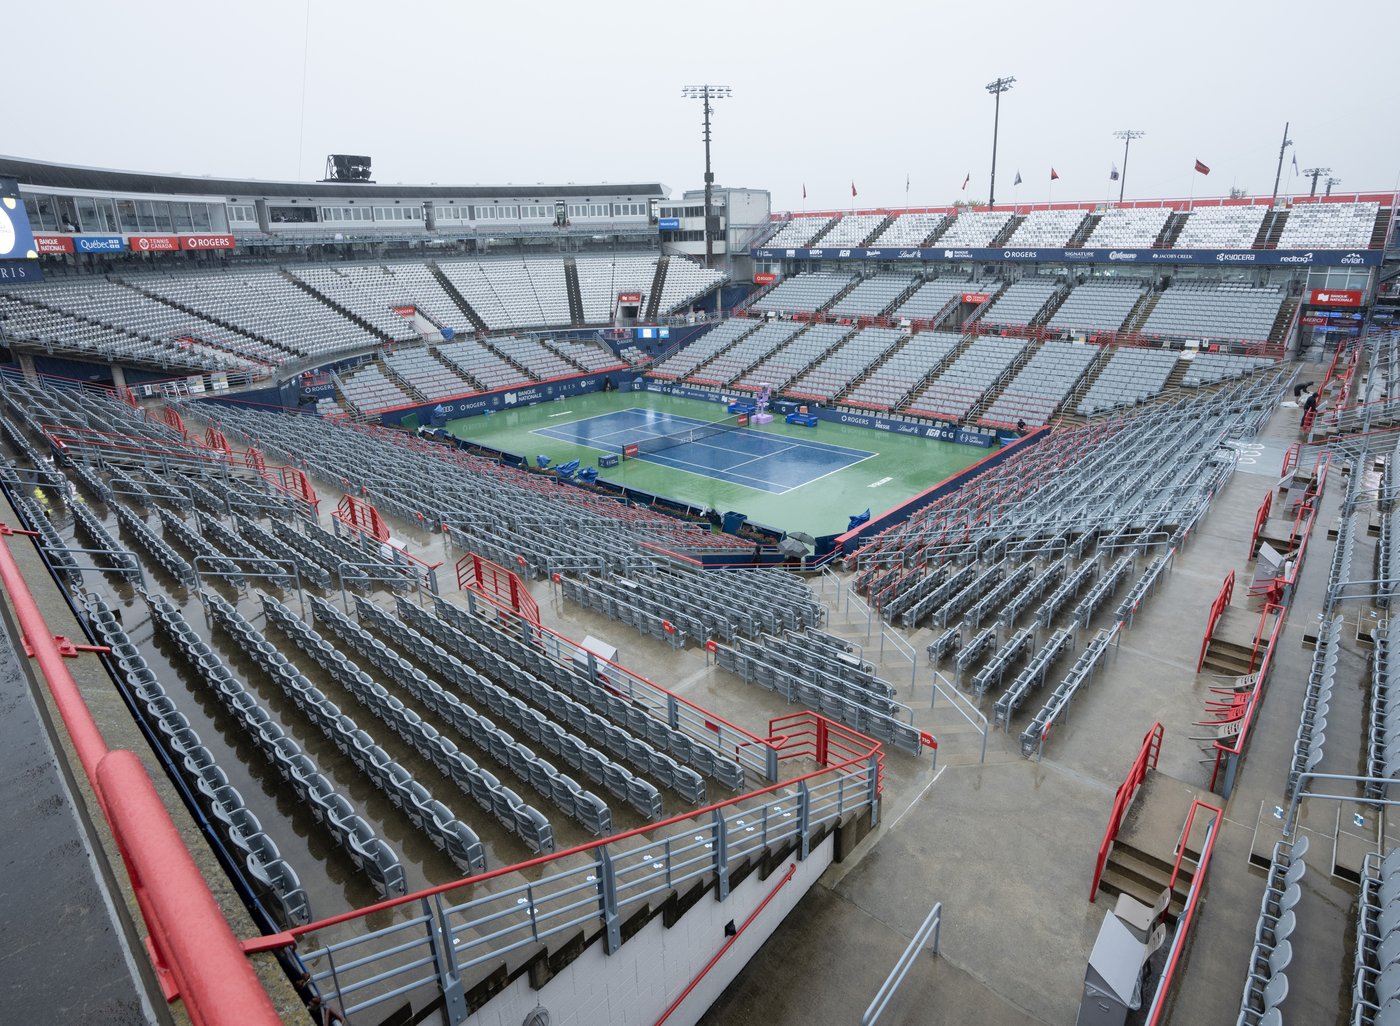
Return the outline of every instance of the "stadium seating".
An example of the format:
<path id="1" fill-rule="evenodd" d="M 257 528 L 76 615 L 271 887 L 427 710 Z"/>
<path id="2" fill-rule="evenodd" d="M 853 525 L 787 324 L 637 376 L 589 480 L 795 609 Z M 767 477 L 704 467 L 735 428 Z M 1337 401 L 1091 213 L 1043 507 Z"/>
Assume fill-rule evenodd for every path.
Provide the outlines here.
<path id="1" fill-rule="evenodd" d="M 372 414 L 388 408 L 413 404 L 413 397 L 386 375 L 379 364 L 371 363 L 342 379 L 342 392 L 346 401 L 365 414 Z"/>
<path id="2" fill-rule="evenodd" d="M 619 293 L 636 293 L 641 295 L 644 307 L 652 287 L 656 269 L 657 258 L 653 255 L 646 257 L 619 256 L 614 259 L 604 258 L 580 257 L 575 259 L 585 324 L 611 324 Z M 567 323 L 566 316 L 563 320 L 549 323 Z"/>
<path id="3" fill-rule="evenodd" d="M 1285 838 L 1274 845 L 1248 963 L 1237 1026 L 1269 1026 L 1283 1021 L 1279 1008 L 1289 992 L 1288 970 L 1293 958 L 1292 936 L 1296 923 L 1294 908 L 1301 898 L 1301 884 L 1307 869 L 1304 857 L 1310 844 L 1305 835 L 1292 840 Z M 1364 922 L 1368 917 L 1363 879 L 1363 897 L 1358 919 Z M 1358 965 L 1364 964 L 1365 946 L 1358 948 L 1355 955 Z M 1375 866 L 1378 858 L 1374 854 L 1366 856 L 1367 866 Z"/>
<path id="4" fill-rule="evenodd" d="M 1254 287 L 1230 284 L 1178 284 L 1164 291 L 1140 330 L 1144 335 L 1183 338 L 1262 341 L 1268 338 L 1285 297 L 1277 286 Z"/>
<path id="5" fill-rule="evenodd" d="M 291 274 L 337 305 L 364 319 L 387 337 L 396 341 L 416 340 L 419 336 L 412 320 L 394 313 L 392 308 L 418 305 L 417 300 L 406 292 L 403 283 L 382 266 L 348 264 L 343 266 L 296 269 Z M 459 312 L 454 321 L 462 320 Z"/>
<path id="6" fill-rule="evenodd" d="M 601 371 L 623 367 L 626 362 L 601 345 L 565 339 L 545 339 L 542 344 L 587 371 Z"/>
<path id="7" fill-rule="evenodd" d="M 829 402 L 900 341 L 902 336 L 894 329 L 868 326 L 849 338 L 785 389 L 786 394 Z"/>
<path id="8" fill-rule="evenodd" d="M 1160 393 L 1179 362 L 1178 353 L 1143 349 L 1120 349 L 1110 360 L 1077 407 L 1077 412 L 1082 415 L 1093 415 L 1124 406 L 1130 406 Z"/>
<path id="9" fill-rule="evenodd" d="M 1172 212 L 1169 207 L 1139 208 L 1114 207 L 1106 212 L 1083 244 L 1085 248 L 1151 248 L 1163 230 Z"/>
<path id="10" fill-rule="evenodd" d="M 1008 248 L 1031 248 L 1040 247 L 1063 248 L 1085 219 L 1086 215 L 1083 210 L 1035 210 L 1030 213 L 1014 231 L 1005 244 Z"/>
<path id="11" fill-rule="evenodd" d="M 1007 372 L 1027 346 L 1024 340 L 985 337 L 977 339 L 945 370 L 935 378 L 907 404 L 906 412 L 952 421 L 960 421 Z"/>
<path id="12" fill-rule="evenodd" d="M 1008 211 L 996 211 L 963 209 L 948 228 L 935 241 L 936 247 L 989 247 L 997 235 L 1005 229 L 1013 215 Z"/>
<path id="13" fill-rule="evenodd" d="M 670 314 L 689 305 L 701 296 L 723 282 L 725 278 L 721 272 L 709 269 L 691 261 L 674 256 L 668 258 L 659 307 L 660 314 Z"/>
<path id="14" fill-rule="evenodd" d="M 427 348 L 413 348 L 384 353 L 384 362 L 398 378 L 411 386 L 426 399 L 435 400 L 463 394 L 475 390 L 473 386 L 436 359 Z"/>
<path id="15" fill-rule="evenodd" d="M 860 246 L 868 236 L 878 228 L 885 219 L 885 215 L 875 214 L 849 214 L 840 218 L 830 231 L 820 239 L 819 244 L 822 248 L 831 248 Z"/>
<path id="16" fill-rule="evenodd" d="M 853 331 L 849 326 L 815 323 L 774 355 L 756 364 L 735 382 L 735 387 L 755 391 L 763 384 L 777 390 L 824 356 L 847 335 Z"/>
<path id="17" fill-rule="evenodd" d="M 1122 329 L 1129 315 L 1143 295 L 1145 282 L 1139 279 L 1127 278 L 1104 278 L 1091 281 L 1075 288 L 1047 322 L 1049 329 L 1088 332 L 1115 332 Z"/>
<path id="18" fill-rule="evenodd" d="M 659 377 L 676 378 L 684 377 L 697 367 L 737 340 L 760 326 L 762 321 L 741 318 L 734 318 L 721 323 L 670 357 L 655 366 L 652 373 Z"/>
<path id="19" fill-rule="evenodd" d="M 961 343 L 961 335 L 941 332 L 921 332 L 911 337 L 840 400 L 844 404 L 886 410 L 895 409 L 932 371 L 937 369 Z"/>
<path id="20" fill-rule="evenodd" d="M 1030 325 L 1056 292 L 1065 284 L 1063 279 L 1036 276 L 1023 278 L 1010 285 L 981 315 L 978 323 L 1011 326 L 1025 326 Z"/>
<path id="21" fill-rule="evenodd" d="M 522 336 L 506 335 L 490 337 L 489 344 L 493 349 L 541 380 L 577 374 L 579 369 L 571 365 L 535 339 Z"/>
<path id="22" fill-rule="evenodd" d="M 704 384 L 721 385 L 726 384 L 788 342 L 804 325 L 790 322 L 769 322 L 725 352 L 690 375 L 690 380 Z"/>
<path id="23" fill-rule="evenodd" d="M 1248 249 L 1252 247 L 1268 210 L 1267 206 L 1251 204 L 1228 206 L 1200 207 L 1191 212 L 1182 230 L 1173 244 L 1174 248 L 1231 249 Z"/>
<path id="24" fill-rule="evenodd" d="M 1272 365 L 1273 361 L 1264 357 L 1234 356 L 1225 354 L 1203 353 L 1195 357 L 1182 379 L 1181 384 L 1186 387 L 1195 387 L 1214 384 L 1223 381 L 1242 377 L 1255 371 Z"/>
<path id="25" fill-rule="evenodd" d="M 787 314 L 818 311 L 825 306 L 839 293 L 855 280 L 854 275 L 823 272 L 808 272 L 787 278 L 753 304 L 751 309 L 756 312 L 774 312 Z"/>
<path id="26" fill-rule="evenodd" d="M 905 274 L 875 274 L 863 280 L 853 289 L 834 304 L 829 311 L 835 317 L 879 316 L 918 280 L 914 276 Z"/>
<path id="27" fill-rule="evenodd" d="M 442 261 L 437 265 L 444 275 L 492 330 L 567 324 L 571 322 L 562 261 L 555 260 L 501 260 L 486 261 Z"/>
<path id="28" fill-rule="evenodd" d="M 954 298 L 972 288 L 970 279 L 957 275 L 945 275 L 926 282 L 896 309 L 893 315 L 898 318 L 910 320 L 926 320 L 935 316 Z"/>
<path id="29" fill-rule="evenodd" d="M 871 246 L 883 247 L 920 248 L 945 220 L 945 216 L 940 214 L 907 213 L 899 215 L 870 242 Z"/>
<path id="30" fill-rule="evenodd" d="M 1379 212 L 1379 203 L 1298 203 L 1291 207 L 1277 242 L 1278 249 L 1304 249 L 1312 247 L 1339 248 L 1364 248 L 1370 245 Z"/>
<path id="31" fill-rule="evenodd" d="M 1096 347 L 1047 340 L 1034 354 L 979 419 L 982 424 L 1013 426 L 1022 420 L 1030 427 L 1046 423 L 1101 353 Z"/>
<path id="32" fill-rule="evenodd" d="M 832 218 L 823 216 L 798 216 L 790 219 L 773 235 L 763 245 L 768 248 L 795 247 L 805 247 L 832 222 Z"/>
<path id="33" fill-rule="evenodd" d="M 488 390 L 503 388 L 528 383 L 530 379 L 526 374 L 512 366 L 480 342 L 470 339 L 462 339 L 438 346 L 436 351 L 440 357 Z"/>

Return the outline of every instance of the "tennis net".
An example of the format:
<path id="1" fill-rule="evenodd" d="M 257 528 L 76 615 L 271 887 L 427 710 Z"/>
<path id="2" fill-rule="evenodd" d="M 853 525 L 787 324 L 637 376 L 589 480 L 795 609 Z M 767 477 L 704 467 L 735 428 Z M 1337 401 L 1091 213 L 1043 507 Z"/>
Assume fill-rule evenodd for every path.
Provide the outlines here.
<path id="1" fill-rule="evenodd" d="M 640 439 L 624 447 L 624 455 L 633 456 L 645 453 L 653 453 L 694 442 L 746 427 L 749 421 L 748 414 L 739 414 L 728 419 L 707 424 L 693 426 L 677 432 Z"/>

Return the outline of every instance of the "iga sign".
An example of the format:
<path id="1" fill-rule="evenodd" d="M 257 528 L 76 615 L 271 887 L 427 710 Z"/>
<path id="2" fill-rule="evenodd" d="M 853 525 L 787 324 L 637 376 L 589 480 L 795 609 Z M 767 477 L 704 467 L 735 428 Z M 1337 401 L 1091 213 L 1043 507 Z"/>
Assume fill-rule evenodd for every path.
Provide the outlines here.
<path id="1" fill-rule="evenodd" d="M 233 235 L 192 235 L 180 237 L 180 248 L 189 251 L 212 250 L 230 250 L 236 247 Z"/>
<path id="2" fill-rule="evenodd" d="M 130 249 L 134 252 L 178 251 L 181 247 L 179 238 L 175 236 L 131 236 L 129 240 Z"/>
<path id="3" fill-rule="evenodd" d="M 1331 289 L 1333 290 L 1312 290 L 1310 302 L 1315 305 L 1346 306 L 1358 307 L 1362 305 L 1362 292 L 1358 290 L 1353 290 Z"/>
<path id="4" fill-rule="evenodd" d="M 774 283 L 777 279 L 776 273 L 762 272 L 758 272 L 753 275 L 753 284 L 765 285 Z"/>
<path id="5" fill-rule="evenodd" d="M 37 252 L 41 254 L 50 253 L 75 253 L 75 248 L 73 239 L 64 236 L 46 235 L 34 235 Z"/>

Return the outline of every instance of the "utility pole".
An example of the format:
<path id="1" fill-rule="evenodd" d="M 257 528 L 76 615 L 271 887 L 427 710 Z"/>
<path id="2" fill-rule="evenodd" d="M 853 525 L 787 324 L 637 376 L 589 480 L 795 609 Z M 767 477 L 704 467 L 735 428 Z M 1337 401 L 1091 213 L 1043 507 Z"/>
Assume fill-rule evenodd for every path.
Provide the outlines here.
<path id="1" fill-rule="evenodd" d="M 1145 131 L 1139 130 L 1120 130 L 1112 133 L 1115 137 L 1123 139 L 1125 144 L 1124 155 L 1124 163 L 1120 177 L 1120 205 L 1123 203 L 1129 152 L 1129 146 L 1132 140 L 1146 135 Z"/>
<path id="2" fill-rule="evenodd" d="M 712 193 L 714 178 L 711 168 L 710 144 L 711 140 L 711 117 L 713 110 L 711 101 L 730 97 L 732 93 L 731 87 L 706 84 L 701 86 L 688 86 L 683 88 L 683 97 L 702 99 L 703 115 L 703 136 L 705 155 L 704 186 L 704 231 L 706 268 L 713 267 L 713 256 Z"/>
<path id="3" fill-rule="evenodd" d="M 1292 145 L 1292 141 L 1288 137 L 1288 132 L 1290 123 L 1286 122 L 1283 138 L 1280 148 L 1278 162 L 1278 166 L 1271 204 L 1271 209 L 1276 205 L 1281 173 L 1285 152 L 1288 146 Z"/>
<path id="4" fill-rule="evenodd" d="M 1311 178 L 1310 198 L 1315 196 L 1319 178 L 1324 175 L 1329 175 L 1333 170 L 1329 167 L 1314 167 L 1303 170 L 1302 174 L 1306 177 Z"/>
<path id="5" fill-rule="evenodd" d="M 999 128 L 999 109 L 1000 95 L 1011 88 L 1017 80 L 1012 76 L 999 78 L 985 87 L 988 92 L 994 95 L 995 100 L 993 145 L 989 194 L 988 209 L 993 209 L 995 202 L 995 176 L 998 132 Z"/>

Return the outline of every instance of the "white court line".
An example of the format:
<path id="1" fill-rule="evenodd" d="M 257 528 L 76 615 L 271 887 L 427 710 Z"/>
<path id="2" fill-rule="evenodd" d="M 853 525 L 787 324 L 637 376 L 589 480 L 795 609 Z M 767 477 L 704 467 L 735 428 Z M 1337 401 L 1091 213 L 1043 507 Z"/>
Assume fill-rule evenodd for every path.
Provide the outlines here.
<path id="1" fill-rule="evenodd" d="M 572 411 L 562 411 L 562 412 L 554 414 L 549 415 L 549 419 L 553 419 L 561 417 L 568 416 L 572 415 Z"/>

